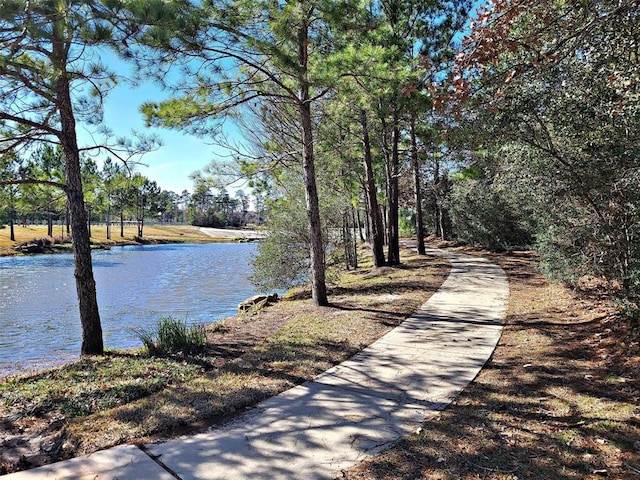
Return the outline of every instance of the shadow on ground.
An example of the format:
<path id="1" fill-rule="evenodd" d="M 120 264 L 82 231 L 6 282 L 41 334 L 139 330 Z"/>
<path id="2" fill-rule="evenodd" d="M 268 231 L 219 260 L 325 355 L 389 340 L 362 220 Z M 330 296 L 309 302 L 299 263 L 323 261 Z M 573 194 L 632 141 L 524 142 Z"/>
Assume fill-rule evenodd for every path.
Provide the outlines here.
<path id="1" fill-rule="evenodd" d="M 500 262 L 508 273 L 512 287 L 512 300 L 526 305 L 512 305 L 500 343 L 491 360 L 476 379 L 455 402 L 435 419 L 425 423 L 419 433 L 405 438 L 388 450 L 343 474 L 346 479 L 498 479 L 502 480 L 531 479 L 640 479 L 640 358 L 638 348 L 638 326 L 610 314 L 599 312 L 598 299 L 574 296 L 572 301 L 550 295 L 545 281 L 536 271 L 530 256 L 511 256 Z"/>

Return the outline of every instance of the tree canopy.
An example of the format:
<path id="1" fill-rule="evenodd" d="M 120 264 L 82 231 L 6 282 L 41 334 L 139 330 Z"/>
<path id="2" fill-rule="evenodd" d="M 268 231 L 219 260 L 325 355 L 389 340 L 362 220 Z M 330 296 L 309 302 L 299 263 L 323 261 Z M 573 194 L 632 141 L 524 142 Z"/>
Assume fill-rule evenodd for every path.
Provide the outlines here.
<path id="1" fill-rule="evenodd" d="M 585 273 L 602 276 L 630 295 L 640 289 L 640 136 L 639 0 L 569 3 L 553 0 L 500 0 L 480 7 L 467 0 L 442 2 L 298 0 L 282 3 L 261 0 L 206 2 L 182 0 L 88 0 L 28 2 L 13 0 L 0 4 L 0 202 L 10 223 L 23 201 L 52 217 L 68 205 L 75 251 L 77 287 L 84 334 L 83 353 L 100 353 L 103 347 L 91 265 L 89 228 L 92 215 L 118 216 L 136 218 L 141 237 L 146 217 L 170 217 L 208 225 L 243 223 L 248 213 L 248 196 L 232 196 L 223 181 L 211 182 L 221 168 L 214 163 L 194 174 L 194 192 L 164 192 L 155 182 L 113 162 L 153 147 L 153 140 L 78 145 L 77 128 L 80 123 L 101 134 L 109 131 L 102 123 L 103 100 L 119 79 L 102 61 L 104 51 L 113 51 L 134 64 L 139 78 L 151 78 L 165 86 L 171 95 L 140 106 L 148 125 L 177 129 L 230 146 L 232 174 L 248 178 L 260 217 L 266 217 L 273 231 L 256 263 L 256 282 L 279 287 L 308 276 L 314 303 L 328 306 L 327 268 L 343 263 L 347 269 L 357 266 L 356 238 L 370 242 L 375 266 L 400 264 L 400 235 L 415 233 L 421 253 L 427 234 L 498 248 L 536 247 L 547 274 L 572 281 Z M 222 134 L 229 122 L 245 134 L 245 144 L 235 145 Z M 99 167 L 89 153 L 109 155 Z M 285 276 L 283 266 L 295 265 Z"/>

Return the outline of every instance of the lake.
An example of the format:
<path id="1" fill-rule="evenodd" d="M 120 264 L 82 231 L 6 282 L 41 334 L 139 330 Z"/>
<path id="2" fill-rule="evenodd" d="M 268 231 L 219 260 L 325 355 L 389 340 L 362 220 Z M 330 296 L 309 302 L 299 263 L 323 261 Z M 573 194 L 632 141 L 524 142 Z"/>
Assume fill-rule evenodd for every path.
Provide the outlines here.
<path id="1" fill-rule="evenodd" d="M 239 302 L 257 293 L 248 278 L 251 273 L 251 260 L 258 247 L 252 243 L 213 243 L 209 244 L 182 244 L 115 247 L 109 250 L 93 251 L 93 261 L 105 348 L 128 348 L 141 346 L 131 328 L 152 328 L 160 316 L 168 315 L 185 319 L 190 323 L 209 323 L 235 314 Z M 80 351 L 81 333 L 73 271 L 73 254 L 56 254 L 18 257 L 0 257 L 0 377 L 61 363 L 77 357 Z"/>

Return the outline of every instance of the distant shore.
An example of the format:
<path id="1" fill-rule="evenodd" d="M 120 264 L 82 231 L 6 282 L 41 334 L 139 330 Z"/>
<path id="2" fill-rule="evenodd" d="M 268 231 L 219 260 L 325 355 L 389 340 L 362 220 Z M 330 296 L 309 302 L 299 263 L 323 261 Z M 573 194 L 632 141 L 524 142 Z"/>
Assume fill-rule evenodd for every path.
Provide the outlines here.
<path id="1" fill-rule="evenodd" d="M 238 229 L 228 229 L 204 227 L 199 227 L 199 231 L 200 231 L 214 238 L 221 238 L 235 240 L 244 238 L 250 240 L 258 240 L 264 238 L 265 234 L 263 231 Z"/>
<path id="2" fill-rule="evenodd" d="M 120 237 L 120 227 L 113 226 L 111 230 L 111 238 L 107 239 L 106 225 L 102 224 L 92 225 L 91 232 L 91 241 L 94 248 L 106 248 L 125 245 L 132 245 L 166 243 L 195 243 L 257 241 L 265 236 L 264 232 L 253 229 L 232 229 L 201 227 L 189 225 L 163 224 L 149 224 L 144 226 L 142 239 L 137 236 L 137 227 L 133 225 L 126 225 L 124 229 L 124 235 Z M 44 252 L 53 253 L 64 251 L 72 251 L 69 239 L 59 226 L 55 228 L 53 237 L 48 237 L 46 225 L 15 226 L 16 241 L 11 241 L 9 237 L 9 228 L 0 228 L 0 256 L 7 256 L 18 255 L 26 253 L 39 253 L 39 243 L 45 244 Z M 16 246 L 33 244 L 33 251 L 29 252 L 29 248 L 25 248 L 23 252 L 16 250 Z"/>

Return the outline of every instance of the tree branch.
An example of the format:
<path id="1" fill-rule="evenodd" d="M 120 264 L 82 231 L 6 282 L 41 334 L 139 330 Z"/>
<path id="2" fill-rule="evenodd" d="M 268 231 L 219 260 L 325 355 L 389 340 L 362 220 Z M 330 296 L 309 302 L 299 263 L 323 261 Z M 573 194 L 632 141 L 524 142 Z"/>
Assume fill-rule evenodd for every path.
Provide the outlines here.
<path id="1" fill-rule="evenodd" d="M 42 180 L 31 178 L 25 179 L 0 180 L 0 186 L 29 184 L 44 185 L 50 186 L 61 189 L 65 192 L 67 191 L 67 185 L 62 183 L 52 181 Z"/>

